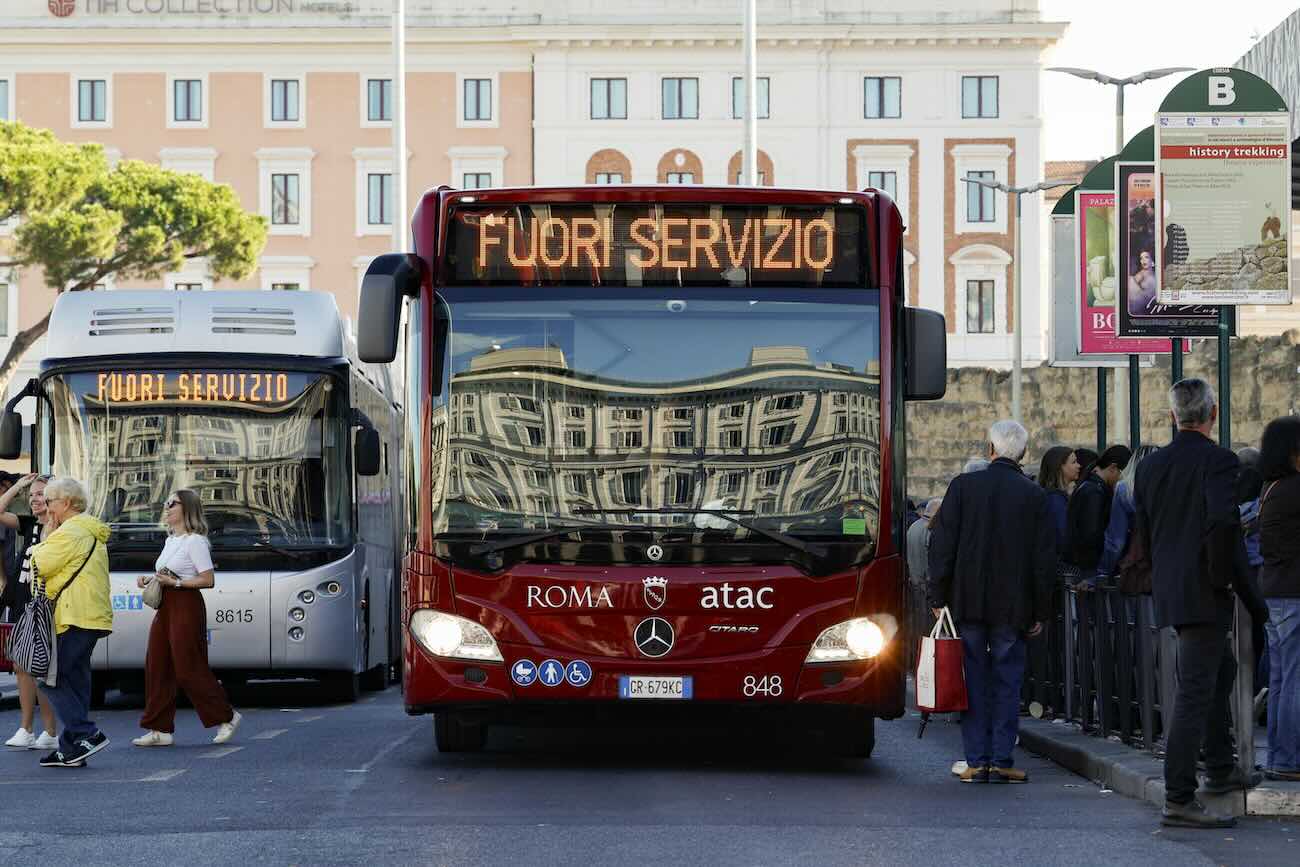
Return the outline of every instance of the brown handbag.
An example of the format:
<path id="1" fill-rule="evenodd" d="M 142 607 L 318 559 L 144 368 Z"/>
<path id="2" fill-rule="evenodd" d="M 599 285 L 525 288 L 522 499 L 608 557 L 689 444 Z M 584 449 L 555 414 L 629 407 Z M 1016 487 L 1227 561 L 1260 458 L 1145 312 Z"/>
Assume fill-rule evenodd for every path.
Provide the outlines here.
<path id="1" fill-rule="evenodd" d="M 1118 565 L 1118 584 L 1120 592 L 1126 595 L 1149 595 L 1152 591 L 1152 565 L 1146 541 L 1135 525 L 1130 537 L 1128 547 Z"/>

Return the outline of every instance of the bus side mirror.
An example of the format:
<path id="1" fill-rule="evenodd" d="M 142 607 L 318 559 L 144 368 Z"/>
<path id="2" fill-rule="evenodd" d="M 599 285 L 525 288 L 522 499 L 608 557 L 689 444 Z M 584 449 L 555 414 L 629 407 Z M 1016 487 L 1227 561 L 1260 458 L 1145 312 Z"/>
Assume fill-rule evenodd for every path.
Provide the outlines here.
<path id="1" fill-rule="evenodd" d="M 361 360 L 370 363 L 391 363 L 396 356 L 401 309 L 404 297 L 414 297 L 418 295 L 421 278 L 421 260 L 413 254 L 385 254 L 377 257 L 371 262 L 363 279 L 360 296 L 360 308 L 358 328 L 358 350 Z"/>
<path id="2" fill-rule="evenodd" d="M 22 449 L 23 421 L 22 416 L 15 411 L 6 410 L 0 418 L 0 458 L 7 459 L 16 459 L 20 457 Z"/>
<path id="3" fill-rule="evenodd" d="M 935 400 L 943 398 L 946 392 L 946 324 L 943 314 L 926 309 L 906 307 L 904 311 L 904 396 L 906 400 Z"/>
<path id="4" fill-rule="evenodd" d="M 356 472 L 359 476 L 372 477 L 380 474 L 381 462 L 381 445 L 379 432 L 373 428 L 367 427 L 356 430 L 354 445 L 354 463 Z"/>

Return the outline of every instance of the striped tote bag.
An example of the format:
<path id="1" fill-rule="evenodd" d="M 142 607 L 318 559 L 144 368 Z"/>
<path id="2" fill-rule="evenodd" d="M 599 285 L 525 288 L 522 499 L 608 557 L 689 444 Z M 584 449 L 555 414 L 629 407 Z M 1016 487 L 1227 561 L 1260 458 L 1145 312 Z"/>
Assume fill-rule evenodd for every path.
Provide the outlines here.
<path id="1" fill-rule="evenodd" d="M 14 624 L 10 632 L 7 657 L 18 667 L 37 679 L 53 685 L 57 675 L 56 667 L 54 622 L 51 602 L 45 594 L 43 585 L 33 565 L 32 584 L 32 597 Z"/>

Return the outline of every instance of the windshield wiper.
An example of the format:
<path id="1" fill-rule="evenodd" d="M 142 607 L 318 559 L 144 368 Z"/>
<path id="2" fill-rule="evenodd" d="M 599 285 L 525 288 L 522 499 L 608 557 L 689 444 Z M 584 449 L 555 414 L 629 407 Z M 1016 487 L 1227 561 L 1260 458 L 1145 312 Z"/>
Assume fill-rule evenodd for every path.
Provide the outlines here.
<path id="1" fill-rule="evenodd" d="M 586 530 L 621 531 L 648 531 L 648 527 L 637 525 L 585 524 L 583 525 L 568 525 L 521 536 L 509 538 L 489 543 L 476 544 L 469 549 L 470 555 L 477 556 L 494 553 Z"/>
<path id="2" fill-rule="evenodd" d="M 580 508 L 574 510 L 574 514 L 621 514 L 706 515 L 718 517 L 752 533 L 757 534 L 806 554 L 821 558 L 828 554 L 823 546 L 809 543 L 795 537 L 748 522 L 735 517 L 736 512 L 710 509 L 676 508 L 652 508 L 642 509 L 634 508 L 620 509 Z"/>
<path id="3" fill-rule="evenodd" d="M 308 553 L 301 551 L 297 551 L 276 545 L 269 541 L 269 534 L 236 531 L 232 533 L 223 533 L 217 538 L 228 538 L 233 537 L 252 540 L 254 546 L 267 549 L 272 552 L 296 560 L 307 559 Z M 222 546 L 215 546 L 215 550 L 221 550 Z"/>

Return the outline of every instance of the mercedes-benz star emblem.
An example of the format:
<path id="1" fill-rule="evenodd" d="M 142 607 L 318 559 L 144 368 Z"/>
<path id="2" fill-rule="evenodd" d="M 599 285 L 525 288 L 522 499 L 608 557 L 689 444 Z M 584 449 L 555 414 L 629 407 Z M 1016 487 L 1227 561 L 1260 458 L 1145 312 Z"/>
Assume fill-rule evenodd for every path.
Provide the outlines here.
<path id="1" fill-rule="evenodd" d="M 670 652 L 674 644 L 675 637 L 673 629 L 667 621 L 658 617 L 652 617 L 641 621 L 635 629 L 634 638 L 638 650 L 645 656 L 653 658 L 663 657 Z"/>
<path id="2" fill-rule="evenodd" d="M 658 562 L 664 557 L 664 550 L 659 544 L 653 544 L 647 548 L 646 554 L 649 559 L 654 562 Z"/>

